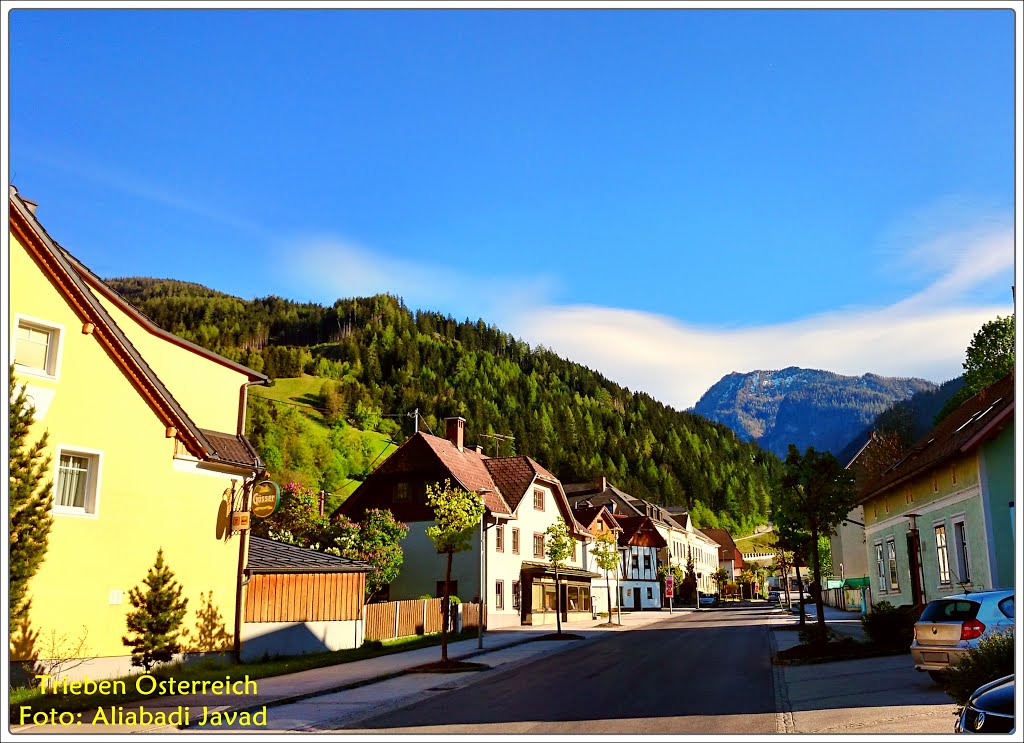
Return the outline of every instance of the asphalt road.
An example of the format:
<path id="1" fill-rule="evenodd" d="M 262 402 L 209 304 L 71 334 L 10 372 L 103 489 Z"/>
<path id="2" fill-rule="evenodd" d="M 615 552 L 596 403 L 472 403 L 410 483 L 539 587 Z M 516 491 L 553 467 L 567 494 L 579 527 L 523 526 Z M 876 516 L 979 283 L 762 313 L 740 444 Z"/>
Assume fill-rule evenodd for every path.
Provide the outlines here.
<path id="1" fill-rule="evenodd" d="M 767 627 L 763 622 L 768 608 L 739 607 L 683 614 L 639 631 L 621 633 L 597 643 L 588 643 L 520 665 L 505 672 L 423 700 L 342 729 L 345 733 L 515 735 L 628 734 L 768 734 L 776 732 L 775 698 Z"/>

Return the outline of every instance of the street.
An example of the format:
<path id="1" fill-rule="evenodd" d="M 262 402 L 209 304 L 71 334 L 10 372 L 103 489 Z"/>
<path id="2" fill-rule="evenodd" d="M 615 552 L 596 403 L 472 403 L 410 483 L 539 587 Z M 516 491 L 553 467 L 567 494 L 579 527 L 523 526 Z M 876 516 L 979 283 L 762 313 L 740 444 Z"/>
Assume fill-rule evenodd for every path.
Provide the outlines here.
<path id="1" fill-rule="evenodd" d="M 763 734 L 776 732 L 775 702 L 767 623 L 768 607 L 746 607 L 679 614 L 638 631 L 619 634 L 597 643 L 585 643 L 554 655 L 540 655 L 539 659 L 492 678 L 482 677 L 478 682 L 344 728 L 346 732 L 402 734 L 727 734 Z"/>

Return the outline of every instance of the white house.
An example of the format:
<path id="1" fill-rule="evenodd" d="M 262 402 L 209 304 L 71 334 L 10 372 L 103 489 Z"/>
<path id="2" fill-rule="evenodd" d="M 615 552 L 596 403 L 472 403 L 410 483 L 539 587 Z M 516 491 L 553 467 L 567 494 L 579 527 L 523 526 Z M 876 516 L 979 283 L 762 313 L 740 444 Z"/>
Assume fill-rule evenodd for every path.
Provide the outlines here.
<path id="1" fill-rule="evenodd" d="M 470 550 L 454 555 L 452 571 L 452 593 L 464 601 L 480 601 L 482 580 L 488 628 L 518 624 L 555 624 L 555 573 L 545 554 L 545 530 L 561 517 L 576 539 L 575 554 L 559 572 L 563 622 L 593 617 L 591 580 L 602 576 L 585 568 L 584 541 L 593 536 L 576 521 L 559 479 L 528 456 L 492 458 L 464 445 L 464 418 L 446 418 L 447 439 L 419 432 L 408 439 L 377 468 L 335 512 L 357 520 L 369 509 L 387 509 L 411 527 L 402 545 L 406 557 L 398 578 L 391 584 L 389 598 L 395 600 L 442 595 L 445 557 L 437 554 L 425 530 L 434 523 L 434 516 L 424 497 L 427 485 L 448 480 L 455 486 L 480 494 L 486 507 L 481 534 L 477 534 Z"/>

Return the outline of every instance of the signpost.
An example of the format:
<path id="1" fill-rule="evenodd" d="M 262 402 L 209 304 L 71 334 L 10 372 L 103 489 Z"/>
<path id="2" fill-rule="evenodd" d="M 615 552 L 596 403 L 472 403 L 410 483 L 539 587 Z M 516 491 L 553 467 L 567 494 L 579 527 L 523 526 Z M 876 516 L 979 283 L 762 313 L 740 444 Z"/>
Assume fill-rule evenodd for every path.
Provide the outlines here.
<path id="1" fill-rule="evenodd" d="M 674 576 L 671 574 L 665 574 L 665 595 L 668 600 L 670 615 L 673 611 L 674 581 Z"/>

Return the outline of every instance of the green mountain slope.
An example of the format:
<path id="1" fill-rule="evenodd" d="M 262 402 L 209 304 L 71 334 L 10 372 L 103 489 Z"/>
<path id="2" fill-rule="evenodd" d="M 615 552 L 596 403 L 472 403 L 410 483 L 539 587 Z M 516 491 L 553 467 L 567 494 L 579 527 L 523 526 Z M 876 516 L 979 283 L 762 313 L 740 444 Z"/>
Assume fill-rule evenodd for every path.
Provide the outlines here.
<path id="1" fill-rule="evenodd" d="M 778 475 L 779 461 L 754 443 L 741 441 L 728 427 L 690 412 L 678 412 L 645 394 L 632 392 L 594 371 L 519 340 L 483 322 L 460 321 L 435 313 L 409 311 L 399 299 L 389 296 L 339 300 L 329 307 L 269 297 L 247 301 L 179 282 L 136 278 L 108 280 L 109 284 L 161 326 L 280 380 L 313 375 L 292 397 L 312 403 L 319 396 L 321 414 L 335 424 L 345 421 L 380 430 L 400 441 L 413 432 L 409 416 L 418 410 L 421 429 L 443 436 L 443 418 L 459 414 L 467 420 L 466 442 L 493 454 L 498 443 L 493 434 L 513 437 L 500 443 L 500 454 L 527 453 L 567 483 L 605 475 L 627 492 L 668 505 L 688 506 L 698 524 L 745 531 L 766 519 L 769 493 Z M 274 465 L 308 470 L 329 457 L 328 447 L 305 453 L 302 443 L 276 436 L 273 430 L 303 414 L 286 405 L 272 403 L 250 415 L 253 441 Z M 334 449 L 348 457 L 341 433 L 334 432 Z"/>

